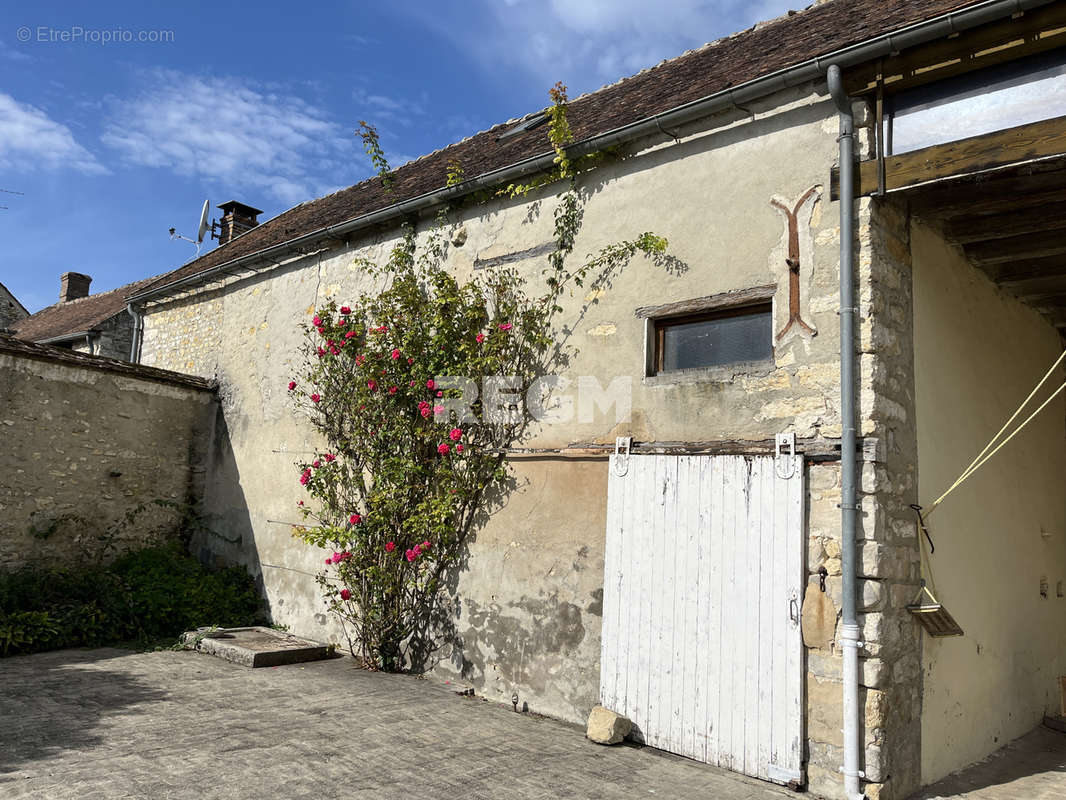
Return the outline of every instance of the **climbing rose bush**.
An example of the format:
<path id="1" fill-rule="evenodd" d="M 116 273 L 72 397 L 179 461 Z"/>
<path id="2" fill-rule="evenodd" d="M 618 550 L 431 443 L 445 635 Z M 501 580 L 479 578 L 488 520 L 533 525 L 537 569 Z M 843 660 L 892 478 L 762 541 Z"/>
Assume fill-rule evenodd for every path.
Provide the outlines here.
<path id="1" fill-rule="evenodd" d="M 295 528 L 295 536 L 330 553 L 318 578 L 329 607 L 344 623 L 351 649 L 368 667 L 393 670 L 411 666 L 411 650 L 431 643 L 434 612 L 450 570 L 461 562 L 465 539 L 501 497 L 506 484 L 505 449 L 521 437 L 528 418 L 512 409 L 488 409 L 480 393 L 463 416 L 447 409 L 448 401 L 463 397 L 463 389 L 441 379 L 447 376 L 463 377 L 480 389 L 486 377 L 515 376 L 520 393 L 547 370 L 557 353 L 553 346 L 553 321 L 561 292 L 593 269 L 608 273 L 640 251 L 658 260 L 665 253 L 666 241 L 649 233 L 622 246 L 607 259 L 591 258 L 574 274 L 550 268 L 545 292 L 531 299 L 517 271 L 502 270 L 461 283 L 430 258 L 415 258 L 414 236 L 409 232 L 382 268 L 366 261 L 359 264 L 370 278 L 386 284 L 382 291 L 365 293 L 343 306 L 331 301 L 317 310 L 305 332 L 300 374 L 288 383 L 288 393 L 328 442 L 328 449 L 299 464 L 299 481 L 311 498 L 298 504 L 306 523 Z"/>
<path id="2" fill-rule="evenodd" d="M 305 522 L 293 530 L 300 539 L 329 553 L 318 578 L 329 607 L 344 624 L 351 650 L 369 667 L 393 670 L 414 666 L 432 648 L 442 617 L 436 614 L 461 563 L 466 539 L 502 499 L 509 485 L 504 453 L 522 435 L 528 420 L 521 408 L 489 409 L 480 393 L 486 378 L 511 377 L 509 388 L 522 396 L 531 383 L 565 358 L 561 332 L 554 324 L 561 296 L 589 278 L 602 284 L 640 252 L 667 269 L 678 265 L 667 253 L 667 240 L 650 233 L 606 246 L 573 270 L 565 266 L 581 226 L 582 208 L 574 168 L 564 151 L 571 135 L 565 121 L 566 87 L 553 88 L 549 127 L 558 167 L 534 184 L 568 180 L 554 213 L 555 250 L 549 255 L 535 296 L 517 270 L 497 269 L 460 284 L 443 266 L 447 255 L 446 209 L 418 255 L 410 228 L 382 265 L 360 259 L 356 265 L 379 290 L 368 291 L 341 306 L 332 301 L 317 309 L 306 326 L 298 373 L 286 385 L 295 406 L 308 416 L 328 446 L 299 465 L 299 481 L 310 497 L 298 503 Z M 390 176 L 371 126 L 363 126 L 369 153 L 381 157 L 383 187 Z M 535 188 L 531 185 L 501 188 L 500 194 L 520 196 Z M 448 410 L 465 391 L 470 414 Z M 467 381 L 466 388 L 444 379 L 453 376 Z"/>

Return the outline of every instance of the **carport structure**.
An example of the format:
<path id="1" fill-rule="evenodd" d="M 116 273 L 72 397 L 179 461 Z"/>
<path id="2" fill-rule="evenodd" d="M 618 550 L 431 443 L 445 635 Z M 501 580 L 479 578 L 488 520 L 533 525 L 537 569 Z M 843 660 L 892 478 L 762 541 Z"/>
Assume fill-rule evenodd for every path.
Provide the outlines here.
<path id="1" fill-rule="evenodd" d="M 850 96 L 866 100 L 866 140 L 854 174 L 860 219 L 859 264 L 868 250 L 895 268 L 876 273 L 859 309 L 880 309 L 893 298 L 881 289 L 901 280 L 909 283 L 911 307 L 888 310 L 913 318 L 913 355 L 913 374 L 896 374 L 910 398 L 894 426 L 901 443 L 912 433 L 917 451 L 912 468 L 895 467 L 899 496 L 912 495 L 928 509 L 1026 398 L 1062 352 L 1066 318 L 1066 4 L 1056 2 L 851 69 L 843 76 Z M 1066 674 L 1066 497 L 1063 492 L 1064 407 L 1061 393 L 998 453 L 946 498 L 929 526 L 934 549 L 921 573 L 928 580 L 934 571 L 940 597 L 965 631 L 963 638 L 914 637 L 902 627 L 896 652 L 921 649 L 920 690 L 911 698 L 898 682 L 891 700 L 896 718 L 921 728 L 921 783 L 937 780 L 1064 710 L 1061 675 Z M 1010 431 L 1064 383 L 1061 366 L 1013 424 Z M 911 540 L 911 556 L 917 561 L 920 539 Z M 833 195 L 838 197 L 837 170 L 833 170 Z"/>

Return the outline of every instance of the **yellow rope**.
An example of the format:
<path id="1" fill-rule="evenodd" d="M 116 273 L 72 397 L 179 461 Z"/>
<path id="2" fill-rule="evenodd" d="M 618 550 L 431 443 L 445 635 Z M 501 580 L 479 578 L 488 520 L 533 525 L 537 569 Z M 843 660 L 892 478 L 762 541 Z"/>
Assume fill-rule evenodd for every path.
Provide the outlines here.
<path id="1" fill-rule="evenodd" d="M 1016 435 L 1059 394 L 1066 388 L 1066 381 L 1004 440 L 997 445 L 997 441 L 1020 414 L 1063 361 L 1066 356 L 1066 350 L 1064 350 L 1032 391 L 1018 408 L 985 447 L 956 480 L 941 496 L 936 499 L 924 517 L 930 516 L 947 496 L 957 488 L 982 466 Z"/>

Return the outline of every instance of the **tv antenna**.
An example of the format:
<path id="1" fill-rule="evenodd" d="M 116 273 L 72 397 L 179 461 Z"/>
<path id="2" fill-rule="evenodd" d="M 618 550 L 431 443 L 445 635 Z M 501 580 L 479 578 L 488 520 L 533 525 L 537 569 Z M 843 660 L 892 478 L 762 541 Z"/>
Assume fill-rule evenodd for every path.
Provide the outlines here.
<path id="1" fill-rule="evenodd" d="M 12 190 L 0 188 L 0 193 L 15 195 L 24 196 L 24 192 Z M 0 205 L 0 210 L 8 210 L 8 207 L 5 205 Z"/>
<path id="2" fill-rule="evenodd" d="M 204 201 L 198 227 L 196 240 L 177 233 L 176 228 L 172 227 L 169 230 L 171 240 L 178 239 L 189 242 L 196 245 L 198 258 L 206 232 L 210 231 L 210 238 L 217 238 L 216 232 L 217 222 L 213 220 L 209 220 L 209 213 L 210 206 L 209 199 Z"/>

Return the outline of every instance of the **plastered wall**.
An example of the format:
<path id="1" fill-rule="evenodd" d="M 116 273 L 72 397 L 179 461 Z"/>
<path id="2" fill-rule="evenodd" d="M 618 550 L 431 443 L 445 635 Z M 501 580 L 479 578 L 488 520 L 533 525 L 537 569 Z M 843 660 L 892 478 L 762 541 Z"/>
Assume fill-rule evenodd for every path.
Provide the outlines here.
<path id="1" fill-rule="evenodd" d="M 1062 492 L 1066 463 L 1066 408 L 1061 397 L 940 506 L 929 522 L 936 549 L 931 559 L 939 597 L 965 631 L 964 638 L 925 639 L 923 663 L 922 780 L 929 783 L 985 755 L 1039 724 L 1045 712 L 1059 713 L 1058 677 L 1066 673 L 1066 597 L 1057 597 L 1058 582 L 1066 580 L 1066 493 Z M 920 497 L 927 506 L 947 488 L 1016 409 L 1063 350 L 1059 333 L 1036 312 L 1006 296 L 931 229 L 915 224 L 912 231 L 915 296 L 915 349 Z M 1060 368 L 1049 382 L 1056 388 L 1066 375 Z M 1046 598 L 1040 593 L 1042 578 L 1050 587 Z"/>
<path id="2" fill-rule="evenodd" d="M 524 446 L 562 448 L 572 442 L 612 442 L 618 434 L 649 442 L 764 439 L 789 430 L 801 437 L 839 437 L 838 210 L 823 186 L 836 155 L 836 116 L 822 96 L 797 91 L 770 99 L 748 116 L 722 117 L 681 132 L 682 143 L 643 142 L 622 162 L 606 165 L 582 181 L 587 201 L 575 259 L 646 230 L 665 235 L 684 272 L 663 273 L 640 257 L 614 278 L 609 289 L 565 298 L 563 320 L 573 354 L 566 377 L 593 376 L 604 386 L 619 375 L 630 380 L 632 419 L 618 424 L 611 413 L 539 429 Z M 207 499 L 220 524 L 245 544 L 212 551 L 260 570 L 275 620 L 306 636 L 343 641 L 326 613 L 313 579 L 324 554 L 294 542 L 289 531 L 301 493 L 293 463 L 321 444 L 285 399 L 301 337 L 298 328 L 327 297 L 346 301 L 367 285 L 354 257 L 380 259 L 394 243 L 394 231 L 285 265 L 260 276 L 147 308 L 143 352 L 144 362 L 219 379 L 224 433 L 212 451 L 227 460 L 228 488 Z M 467 567 L 458 580 L 457 641 L 441 650 L 437 671 L 464 681 L 491 698 L 509 702 L 513 691 L 534 711 L 581 722 L 597 699 L 607 464 L 597 459 L 512 459 L 517 488 L 471 545 Z M 792 207 L 813 188 L 797 213 L 801 255 L 800 314 L 815 335 L 791 334 L 775 342 L 774 362 L 756 370 L 721 373 L 698 381 L 643 380 L 645 326 L 634 309 L 774 283 L 774 338 L 788 323 L 787 223 L 778 206 Z M 454 222 L 466 241 L 449 249 L 448 264 L 463 278 L 481 261 L 549 243 L 556 197 L 548 190 L 539 196 L 469 207 Z M 827 643 L 809 656 L 812 714 L 808 728 L 811 790 L 830 797 L 840 794 L 840 654 Z M 829 590 L 839 607 L 839 466 L 827 464 L 809 469 L 809 564 L 812 572 L 824 563 L 830 571 Z M 910 359 L 908 334 L 888 340 L 864 328 L 862 435 L 881 436 L 897 412 L 895 401 L 876 403 L 902 353 Z M 882 781 L 881 754 L 887 731 L 881 691 L 893 678 L 875 646 L 864 654 L 869 695 L 869 772 Z M 878 578 L 889 521 L 878 509 L 876 494 L 888 478 L 868 476 L 867 575 Z M 867 312 L 876 301 L 869 289 L 873 271 L 899 283 L 906 271 L 884 254 L 889 244 L 867 237 L 860 277 Z M 879 583 L 867 589 L 868 641 L 879 642 L 889 591 Z M 535 279 L 545 264 L 543 257 L 514 264 Z M 906 332 L 908 324 L 895 305 L 894 325 Z M 909 275 L 903 312 L 909 314 Z"/>

